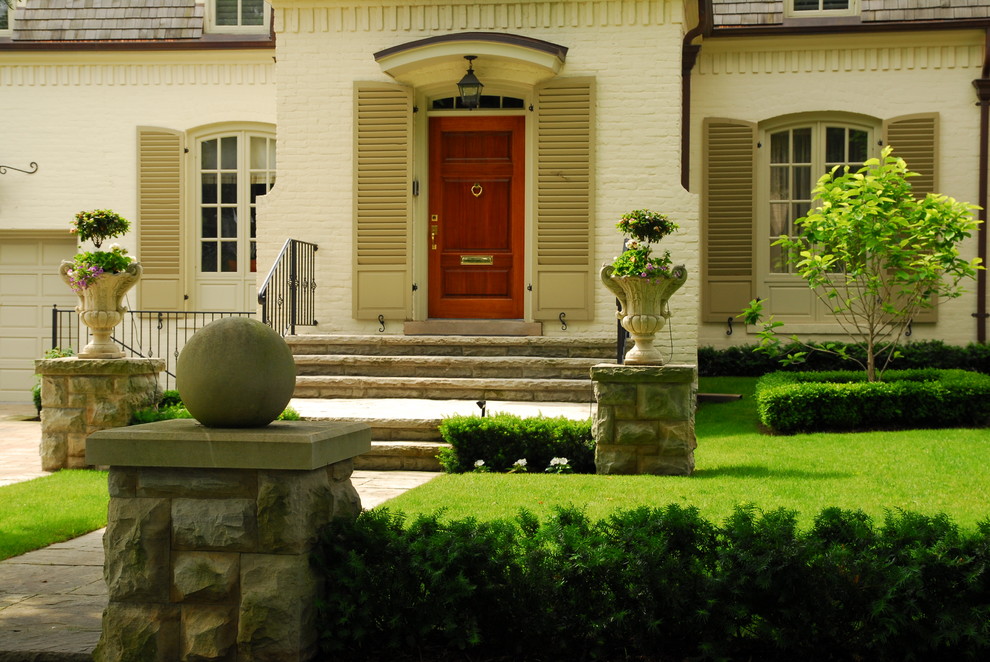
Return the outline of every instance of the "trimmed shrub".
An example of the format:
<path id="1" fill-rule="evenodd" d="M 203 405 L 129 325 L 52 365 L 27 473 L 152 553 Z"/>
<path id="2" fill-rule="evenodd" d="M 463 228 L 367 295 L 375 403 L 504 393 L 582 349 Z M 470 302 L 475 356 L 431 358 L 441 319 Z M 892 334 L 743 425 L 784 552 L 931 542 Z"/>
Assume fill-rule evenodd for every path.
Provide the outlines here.
<path id="1" fill-rule="evenodd" d="M 594 523 L 574 508 L 560 508 L 543 523 L 524 511 L 513 521 L 442 521 L 438 515 L 421 516 L 407 526 L 402 515 L 376 508 L 352 520 L 337 520 L 324 530 L 313 559 L 326 595 L 317 606 L 322 647 L 329 660 L 457 659 L 678 661 L 688 659 L 763 660 L 978 660 L 990 653 L 990 523 L 982 523 L 975 532 L 960 532 L 947 517 L 891 512 L 878 527 L 862 511 L 824 510 L 807 532 L 796 529 L 794 512 L 783 510 L 762 513 L 751 507 L 740 508 L 720 527 L 707 522 L 694 508 L 671 505 L 660 508 L 637 508 Z"/>
<path id="2" fill-rule="evenodd" d="M 451 416 L 442 421 L 438 429 L 444 441 L 452 446 L 448 449 L 442 449 L 439 456 L 440 462 L 446 472 L 456 473 L 473 471 L 476 460 L 484 460 L 484 466 L 493 471 L 508 471 L 518 459 L 526 459 L 531 470 L 540 471 L 555 457 L 566 457 L 573 471 L 579 473 L 595 473 L 594 454 L 595 444 L 592 436 L 590 420 L 577 421 L 562 417 L 536 417 L 526 418 L 504 413 L 496 413 L 486 417 L 470 416 Z"/>
<path id="3" fill-rule="evenodd" d="M 188 419 L 192 417 L 183 403 L 177 390 L 165 390 L 156 406 L 135 410 L 132 414 L 130 424 L 133 425 L 175 419 Z M 291 406 L 285 409 L 276 420 L 301 420 L 301 415 Z"/>
<path id="4" fill-rule="evenodd" d="M 757 412 L 761 423 L 777 433 L 790 434 L 798 432 L 961 427 L 984 427 L 990 424 L 990 376 L 961 370 L 920 369 L 903 371 L 887 371 L 882 382 L 867 383 L 863 371 L 809 372 L 777 372 L 766 375 L 757 382 L 756 392 Z"/>
<path id="5" fill-rule="evenodd" d="M 698 350 L 699 376 L 759 376 L 777 371 L 799 372 L 823 370 L 828 371 L 854 369 L 854 364 L 833 355 L 822 352 L 809 352 L 804 362 L 787 366 L 782 364 L 779 357 L 771 356 L 756 350 L 757 345 L 742 345 L 718 349 L 702 346 Z M 900 356 L 891 361 L 890 368 L 902 370 L 927 368 L 960 369 L 990 374 L 990 345 L 972 343 L 964 347 L 946 344 L 938 340 L 905 343 L 899 347 Z M 850 355 L 865 361 L 865 352 L 862 345 L 851 343 L 843 345 Z M 794 343 L 782 347 L 783 354 L 800 351 L 807 351 L 807 347 Z"/>

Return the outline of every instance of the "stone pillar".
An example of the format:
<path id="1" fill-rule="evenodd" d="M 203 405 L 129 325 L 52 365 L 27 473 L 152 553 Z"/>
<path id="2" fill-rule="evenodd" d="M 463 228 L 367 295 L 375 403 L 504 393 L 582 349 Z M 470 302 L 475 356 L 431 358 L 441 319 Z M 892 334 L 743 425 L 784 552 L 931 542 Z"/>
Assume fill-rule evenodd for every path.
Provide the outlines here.
<path id="1" fill-rule="evenodd" d="M 276 422 L 264 428 L 234 429 L 205 428 L 193 420 L 180 419 L 97 432 L 87 440 L 87 461 L 110 466 L 110 507 L 104 543 L 109 605 L 104 613 L 102 635 L 93 657 L 98 662 L 254 661 L 299 662 L 312 659 L 318 653 L 315 609 L 322 587 L 309 562 L 318 530 L 334 517 L 357 517 L 361 501 L 351 482 L 352 458 L 370 448 L 370 427 L 358 423 Z"/>
<path id="2" fill-rule="evenodd" d="M 597 404 L 593 433 L 596 443 L 596 469 L 598 474 L 636 474 L 689 475 L 693 472 L 695 443 L 694 416 L 696 397 L 696 367 L 690 365 L 643 366 L 604 364 L 595 366 L 591 370 Z"/>
<path id="3" fill-rule="evenodd" d="M 87 436 L 99 430 L 129 425 L 133 411 L 154 405 L 159 397 L 158 374 L 165 369 L 165 361 L 161 359 L 129 358 L 117 359 L 83 359 L 67 358 L 35 360 L 36 372 L 41 378 L 42 410 L 41 414 L 42 436 L 40 451 L 43 471 L 54 471 L 65 468 L 82 468 L 88 466 L 85 459 L 85 445 Z"/>

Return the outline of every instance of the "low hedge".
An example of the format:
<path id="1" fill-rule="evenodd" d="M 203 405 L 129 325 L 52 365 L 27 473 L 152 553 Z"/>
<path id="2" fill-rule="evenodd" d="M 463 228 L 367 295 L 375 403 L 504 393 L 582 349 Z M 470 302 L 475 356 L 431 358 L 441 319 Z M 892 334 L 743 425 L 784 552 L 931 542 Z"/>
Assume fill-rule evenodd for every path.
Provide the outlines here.
<path id="1" fill-rule="evenodd" d="M 749 344 L 718 349 L 711 347 L 698 348 L 699 376 L 759 376 L 776 371 L 811 371 L 848 370 L 857 368 L 853 362 L 822 352 L 809 352 L 804 362 L 785 367 L 778 357 L 770 356 L 756 350 L 756 345 Z M 890 365 L 891 369 L 921 369 L 926 368 L 961 369 L 990 374 L 990 345 L 972 343 L 966 346 L 949 345 L 939 340 L 930 340 L 905 343 L 899 347 L 900 356 L 892 360 Z M 862 344 L 850 343 L 843 345 L 849 354 L 865 362 L 865 350 Z M 782 348 L 784 354 L 799 351 L 808 351 L 804 346 L 794 343 Z"/>
<path id="2" fill-rule="evenodd" d="M 889 514 L 879 526 L 861 511 L 823 510 L 808 531 L 798 531 L 794 512 L 780 510 L 763 514 L 750 507 L 739 508 L 721 527 L 704 520 L 695 508 L 672 505 L 621 512 L 594 524 L 575 509 L 559 509 L 544 523 L 525 511 L 514 521 L 441 521 L 437 515 L 419 517 L 407 526 L 402 515 L 379 509 L 331 524 L 323 533 L 313 560 L 326 595 L 318 604 L 318 625 L 326 660 L 632 660 L 665 662 L 687 660 L 978 660 L 990 653 L 990 523 L 983 521 L 975 532 L 961 532 L 945 515 Z"/>
<path id="3" fill-rule="evenodd" d="M 990 376 L 961 370 L 926 370 L 885 371 L 883 381 L 869 383 L 862 371 L 806 372 L 775 372 L 760 378 L 756 387 L 756 402 L 760 422 L 773 431 L 786 434 L 799 432 L 964 427 L 984 427 L 990 424 Z"/>
<path id="4" fill-rule="evenodd" d="M 504 413 L 495 413 L 487 417 L 457 415 L 444 419 L 438 427 L 442 439 L 452 447 L 440 450 L 439 461 L 446 472 L 454 473 L 474 471 L 476 461 L 482 460 L 486 469 L 493 471 L 508 471 L 517 460 L 525 459 L 530 471 L 542 472 L 553 458 L 567 458 L 570 468 L 577 473 L 595 473 L 594 454 L 595 445 L 592 435 L 590 420 L 577 421 L 562 417 L 534 417 L 526 418 Z"/>

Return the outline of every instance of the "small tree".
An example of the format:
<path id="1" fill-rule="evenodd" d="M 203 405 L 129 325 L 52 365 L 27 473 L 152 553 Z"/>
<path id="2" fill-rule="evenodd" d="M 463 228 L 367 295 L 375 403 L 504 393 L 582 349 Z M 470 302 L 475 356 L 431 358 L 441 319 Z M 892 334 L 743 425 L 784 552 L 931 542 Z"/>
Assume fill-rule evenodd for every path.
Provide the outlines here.
<path id="1" fill-rule="evenodd" d="M 914 198 L 908 178 L 918 174 L 907 170 L 905 160 L 891 155 L 892 149 L 885 146 L 879 159 L 870 159 L 857 171 L 836 167 L 819 179 L 812 195 L 819 206 L 795 222 L 797 237 L 782 236 L 775 244 L 783 247 L 787 260 L 833 313 L 846 334 L 866 347 L 866 364 L 847 355 L 836 343 L 801 343 L 810 349 L 834 353 L 858 362 L 865 370 L 869 381 L 876 381 L 892 359 L 911 319 L 921 310 L 933 307 L 933 299 L 957 298 L 964 290 L 961 281 L 974 277 L 981 267 L 979 257 L 968 261 L 959 255 L 958 244 L 970 236 L 980 223 L 971 213 L 977 207 L 931 192 L 922 199 Z M 783 324 L 770 318 L 761 332 L 761 347 L 770 352 L 777 352 L 780 344 L 773 331 Z M 759 324 L 763 308 L 757 299 L 742 315 L 749 324 Z M 790 361 L 800 360 L 805 351 L 791 356 Z"/>

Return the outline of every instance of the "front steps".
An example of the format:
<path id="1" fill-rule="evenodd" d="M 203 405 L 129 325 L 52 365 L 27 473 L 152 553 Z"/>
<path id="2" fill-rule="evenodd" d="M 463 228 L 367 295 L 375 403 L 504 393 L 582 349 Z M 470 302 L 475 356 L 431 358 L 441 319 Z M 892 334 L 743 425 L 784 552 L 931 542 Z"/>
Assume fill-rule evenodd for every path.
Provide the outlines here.
<path id="1" fill-rule="evenodd" d="M 615 340 L 608 338 L 555 338 L 539 336 L 351 336 L 309 335 L 285 338 L 295 357 L 298 373 L 293 404 L 305 418 L 317 420 L 361 420 L 372 427 L 372 451 L 354 460 L 356 469 L 440 471 L 435 455 L 442 445 L 437 427 L 444 416 L 481 413 L 477 401 L 489 401 L 488 410 L 530 415 L 589 417 L 594 399 L 590 370 L 592 365 L 614 362 Z"/>
<path id="2" fill-rule="evenodd" d="M 614 361 L 614 341 L 607 338 L 491 337 L 433 336 L 294 336 L 286 339 L 295 357 L 298 373 L 295 398 L 407 398 L 461 400 L 493 400 L 559 402 L 591 402 L 593 393 L 589 372 L 593 364 Z"/>

